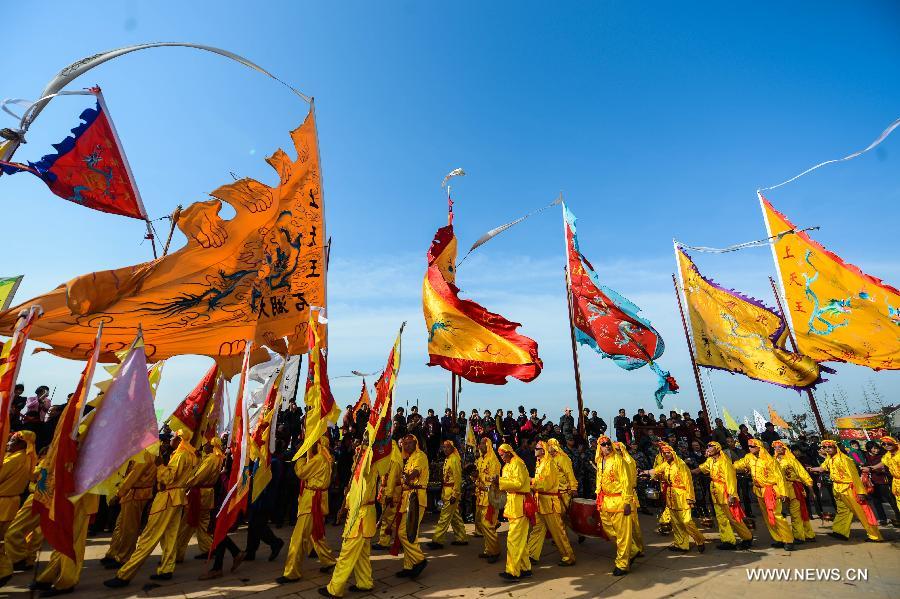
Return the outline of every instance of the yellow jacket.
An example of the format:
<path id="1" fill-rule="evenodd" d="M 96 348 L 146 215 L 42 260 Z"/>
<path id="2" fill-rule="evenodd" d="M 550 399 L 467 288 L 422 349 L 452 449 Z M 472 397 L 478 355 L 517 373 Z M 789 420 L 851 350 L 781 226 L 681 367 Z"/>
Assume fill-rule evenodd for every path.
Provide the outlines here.
<path id="1" fill-rule="evenodd" d="M 399 448 L 396 447 L 396 441 L 391 441 L 394 445 L 390 459 L 387 473 L 382 478 L 382 501 L 388 497 L 393 498 L 395 505 L 399 504 L 402 493 L 402 486 L 400 482 L 400 475 L 403 468 L 403 460 Z"/>
<path id="2" fill-rule="evenodd" d="M 538 461 L 532 483 L 532 489 L 535 493 L 537 503 L 538 513 L 543 514 L 562 513 L 559 495 L 559 480 L 556 461 L 547 453 L 543 458 Z"/>
<path id="3" fill-rule="evenodd" d="M 454 498 L 458 500 L 462 497 L 462 473 L 461 460 L 458 451 L 454 451 L 444 461 L 442 473 L 442 500 L 446 502 Z"/>
<path id="4" fill-rule="evenodd" d="M 752 476 L 754 493 L 759 497 L 763 497 L 766 486 L 772 486 L 777 497 L 788 497 L 788 492 L 786 482 L 782 471 L 777 461 L 768 454 L 762 447 L 759 454 L 764 457 L 759 458 L 750 453 L 737 461 L 733 464 L 736 471 L 748 471 Z"/>
<path id="5" fill-rule="evenodd" d="M 575 494 L 578 490 L 578 482 L 574 472 L 570 457 L 563 451 L 557 439 L 553 438 L 548 441 L 551 448 L 555 451 L 555 455 L 551 456 L 556 464 L 559 477 L 559 489 L 561 493 Z"/>
<path id="6" fill-rule="evenodd" d="M 508 519 L 514 519 L 524 517 L 524 506 L 525 494 L 531 492 L 530 477 L 525 462 L 515 454 L 511 461 L 503 465 L 501 475 L 498 480 L 499 490 L 507 492 L 507 499 L 504 509 L 504 516 Z"/>
<path id="7" fill-rule="evenodd" d="M 365 487 L 365 491 L 357 520 L 358 524 L 354 526 L 348 518 L 342 535 L 344 539 L 350 539 L 359 537 L 361 533 L 364 538 L 372 538 L 375 534 L 377 527 L 377 522 L 375 504 L 377 481 L 378 477 L 376 469 L 370 466 L 364 480 Z"/>
<path id="8" fill-rule="evenodd" d="M 881 456 L 881 462 L 887 469 L 893 480 L 892 485 L 892 490 L 894 494 L 900 496 L 900 451 L 895 452 L 897 453 L 892 454 L 888 452 Z"/>
<path id="9" fill-rule="evenodd" d="M 639 503 L 636 492 L 637 478 L 637 465 L 633 458 L 628 452 L 624 444 L 620 442 L 615 442 L 614 447 L 621 457 L 626 466 L 629 477 L 629 491 L 623 495 L 624 500 L 632 503 L 633 507 L 638 507 Z"/>
<path id="10" fill-rule="evenodd" d="M 200 507 L 203 509 L 212 509 L 215 504 L 215 490 L 214 486 L 221 473 L 221 469 L 224 457 L 212 452 L 203 457 L 190 479 L 185 485 L 190 488 L 199 488 L 200 494 Z"/>
<path id="11" fill-rule="evenodd" d="M 865 489 L 861 482 L 855 463 L 852 458 L 839 451 L 833 456 L 827 457 L 821 466 L 828 471 L 833 484 L 833 490 L 835 494 L 846 494 L 851 493 L 857 495 L 866 495 Z"/>
<path id="12" fill-rule="evenodd" d="M 797 499 L 794 489 L 794 483 L 798 482 L 811 489 L 813 482 L 805 468 L 801 465 L 790 449 L 785 447 L 785 454 L 775 457 L 781 468 L 786 481 L 786 487 L 788 492 L 787 496 L 792 499 Z"/>
<path id="13" fill-rule="evenodd" d="M 655 477 L 663 481 L 664 485 L 666 505 L 673 510 L 685 510 L 690 509 L 690 504 L 695 498 L 692 476 L 688 467 L 681 458 L 676 455 L 671 462 L 665 460 L 653 470 Z"/>
<path id="14" fill-rule="evenodd" d="M 737 484 L 737 478 L 735 468 L 730 458 L 724 452 L 720 452 L 716 457 L 708 457 L 699 467 L 700 471 L 711 477 L 710 486 L 711 496 L 714 503 L 721 506 L 727 506 L 730 497 L 738 497 Z"/>
<path id="15" fill-rule="evenodd" d="M 313 500 L 317 490 L 321 492 L 321 507 L 323 515 L 328 513 L 328 490 L 331 480 L 331 464 L 322 451 L 318 451 L 314 456 L 307 455 L 294 463 L 294 470 L 297 477 L 303 485 L 303 489 L 298 501 L 298 516 L 312 513 Z"/>
<path id="16" fill-rule="evenodd" d="M 197 459 L 192 450 L 188 448 L 182 449 L 180 444 L 170 457 L 168 464 L 161 464 L 156 467 L 156 479 L 158 487 L 158 491 L 151 506 L 150 514 L 158 513 L 169 507 L 186 505 L 186 495 L 185 486 L 194 468 Z M 190 445 L 186 440 L 181 443 Z"/>
<path id="17" fill-rule="evenodd" d="M 424 512 L 427 501 L 426 489 L 429 479 L 429 466 L 427 455 L 419 449 L 417 447 L 412 454 L 407 458 L 402 472 L 408 476 L 415 470 L 419 470 L 419 474 L 416 480 L 410 480 L 409 484 L 404 484 L 402 488 L 402 494 L 399 513 L 407 513 L 409 506 L 409 500 L 410 496 L 413 492 L 417 492 L 417 497 L 420 517 Z"/>
<path id="18" fill-rule="evenodd" d="M 32 466 L 25 449 L 5 455 L 0 470 L 0 522 L 12 521 L 19 508 L 21 496 L 27 487 L 32 475 Z"/>
<path id="19" fill-rule="evenodd" d="M 489 440 L 485 438 L 489 447 L 488 451 L 484 457 L 478 457 L 475 462 L 478 474 L 478 478 L 476 486 L 476 505 L 485 507 L 489 505 L 489 490 L 495 476 L 499 476 L 501 472 L 501 464 Z"/>
<path id="20" fill-rule="evenodd" d="M 597 461 L 596 492 L 599 510 L 607 512 L 624 512 L 624 506 L 631 503 L 630 497 L 634 492 L 628 466 L 620 453 L 613 451 L 610 455 L 605 457 L 600 454 L 598 445 Z"/>
<path id="21" fill-rule="evenodd" d="M 155 456 L 145 453 L 144 458 L 145 461 L 141 463 L 131 462 L 128 473 L 117 491 L 117 495 L 121 503 L 125 503 L 133 501 L 141 501 L 148 500 L 153 497 L 153 491 L 156 484 L 157 467 L 154 463 Z"/>

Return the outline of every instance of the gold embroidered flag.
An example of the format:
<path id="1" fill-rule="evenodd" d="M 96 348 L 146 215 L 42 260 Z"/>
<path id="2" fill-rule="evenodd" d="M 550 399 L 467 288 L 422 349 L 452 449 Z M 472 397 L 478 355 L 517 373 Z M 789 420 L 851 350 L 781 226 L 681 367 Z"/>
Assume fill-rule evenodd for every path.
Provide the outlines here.
<path id="1" fill-rule="evenodd" d="M 703 276 L 682 248 L 676 244 L 676 255 L 689 316 L 695 356 L 698 365 L 744 375 L 750 378 L 796 389 L 811 387 L 820 381 L 820 368 L 811 358 L 786 350 L 787 329 L 781 315 L 752 298 L 722 287 Z"/>
<path id="2" fill-rule="evenodd" d="M 24 275 L 13 277 L 4 277 L 0 278 L 0 311 L 7 309 L 11 303 L 14 295 L 17 291 L 18 287 L 22 280 Z"/>
<path id="3" fill-rule="evenodd" d="M 297 156 L 296 160 L 280 149 L 267 159 L 279 178 L 273 188 L 248 177 L 223 186 L 211 193 L 214 199 L 195 203 L 182 212 L 177 224 L 188 240 L 184 247 L 155 261 L 80 276 L 23 305 L 40 304 L 45 315 L 33 330 L 32 339 L 50 345 L 53 355 L 84 361 L 89 353 L 98 322 L 106 323 L 101 361 L 115 362 L 115 352 L 129 347 L 139 324 L 143 328 L 147 358 L 155 362 L 175 355 L 192 354 L 212 356 L 228 376 L 236 372 L 247 339 L 255 340 L 253 364 L 269 357 L 261 345 L 266 345 L 281 353 L 301 354 L 306 352 L 306 322 L 310 304 L 325 307 L 325 237 L 318 151 L 314 114 L 312 110 L 302 125 L 291 134 Z M 0 313 L 0 334 L 10 335 L 19 307 Z M 234 209 L 235 217 L 225 221 L 219 214 L 224 201 Z M 283 337 L 288 336 L 288 348 L 284 347 Z"/>
<path id="4" fill-rule="evenodd" d="M 850 362 L 877 370 L 900 370 L 900 291 L 843 260 L 809 237 L 805 232 L 795 231 L 795 226 L 759 193 L 760 201 L 769 235 L 777 238 L 772 245 L 773 253 L 799 350 L 819 362 L 830 361 Z"/>
<path id="5" fill-rule="evenodd" d="M 308 347 L 309 355 L 306 391 L 304 399 L 307 409 L 304 419 L 304 441 L 293 457 L 295 461 L 305 455 L 312 446 L 317 443 L 328 428 L 328 424 L 337 422 L 340 415 L 340 408 L 337 404 L 332 394 L 327 373 L 327 357 L 323 349 L 314 313 L 310 312 L 308 327 Z"/>

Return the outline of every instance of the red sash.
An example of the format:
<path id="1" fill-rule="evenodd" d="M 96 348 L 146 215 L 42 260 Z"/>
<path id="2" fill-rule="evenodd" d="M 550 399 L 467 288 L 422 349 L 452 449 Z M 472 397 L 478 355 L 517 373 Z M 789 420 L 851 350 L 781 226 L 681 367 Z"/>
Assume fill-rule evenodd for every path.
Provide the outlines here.
<path id="1" fill-rule="evenodd" d="M 201 499 L 200 488 L 194 487 L 187 492 L 187 522 L 190 527 L 194 528 L 198 527 L 200 523 L 201 507 Z"/>
<path id="2" fill-rule="evenodd" d="M 865 515 L 869 525 L 877 526 L 877 520 L 873 511 L 869 504 L 865 499 L 860 499 L 857 495 L 855 498 L 857 502 L 861 507 Z"/>
<path id="3" fill-rule="evenodd" d="M 398 556 L 400 552 L 401 544 L 399 535 L 400 521 L 402 515 L 398 507 L 398 508 L 395 514 L 393 525 L 393 541 L 390 550 L 390 554 L 393 556 Z"/>
<path id="4" fill-rule="evenodd" d="M 801 519 L 805 522 L 809 522 L 810 518 L 807 505 L 805 487 L 800 481 L 792 481 L 795 496 L 800 505 Z"/>
<path id="5" fill-rule="evenodd" d="M 730 500 L 731 497 L 727 490 L 727 482 L 723 479 L 713 479 L 714 483 L 721 485 L 726 504 L 733 518 L 738 522 L 743 522 L 746 516 L 739 498 L 732 506 Z"/>
<path id="6" fill-rule="evenodd" d="M 775 510 L 777 502 L 777 498 L 773 486 L 767 485 L 764 490 L 763 496 L 767 519 L 771 526 L 775 526 L 776 520 Z"/>

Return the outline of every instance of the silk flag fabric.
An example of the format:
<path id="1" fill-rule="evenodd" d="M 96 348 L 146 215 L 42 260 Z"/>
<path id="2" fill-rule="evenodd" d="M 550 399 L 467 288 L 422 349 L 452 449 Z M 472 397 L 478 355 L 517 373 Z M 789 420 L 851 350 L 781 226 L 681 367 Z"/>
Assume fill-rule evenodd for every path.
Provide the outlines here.
<path id="1" fill-rule="evenodd" d="M 577 341 L 592 348 L 603 357 L 611 359 L 624 370 L 633 370 L 649 364 L 652 371 L 657 375 L 658 385 L 654 394 L 658 407 L 662 408 L 663 397 L 678 390 L 677 382 L 668 372 L 661 369 L 656 361 L 664 352 L 665 345 L 660 335 L 647 320 L 639 316 L 640 308 L 613 290 L 601 284 L 597 273 L 580 251 L 576 228 L 576 218 L 563 202 L 563 210 L 572 316 Z"/>
<path id="2" fill-rule="evenodd" d="M 194 388 L 177 407 L 169 419 L 169 425 L 172 430 L 183 430 L 190 431 L 192 442 L 198 447 L 204 443 L 200 439 L 208 433 L 208 426 L 204 428 L 204 422 L 208 422 L 208 414 L 215 404 L 215 392 L 217 388 L 219 376 L 219 367 L 214 363 Z"/>
<path id="3" fill-rule="evenodd" d="M 40 309 L 36 307 L 27 310 L 17 318 L 15 328 L 9 340 L 0 345 L 0 441 L 8 439 L 10 430 L 10 409 L 16 382 L 29 335 L 35 321 L 40 315 Z M 0 463 L 1 465 L 6 454 L 6 442 L 0 442 Z"/>
<path id="4" fill-rule="evenodd" d="M 772 249 L 799 351 L 819 362 L 836 361 L 853 363 L 876 370 L 900 370 L 900 291 L 843 260 L 815 241 L 805 232 L 787 233 L 795 230 L 795 226 L 759 193 L 761 204 L 769 236 L 776 237 Z"/>
<path id="5" fill-rule="evenodd" d="M 75 561 L 73 521 L 74 517 L 74 506 L 68 497 L 75 491 L 75 473 L 78 456 L 77 430 L 99 357 L 103 325 L 98 328 L 93 347 L 72 397 L 66 405 L 55 429 L 53 439 L 40 465 L 33 495 L 33 512 L 39 514 L 41 528 L 46 540 L 53 548 Z"/>
<path id="6" fill-rule="evenodd" d="M 363 378 L 361 391 L 360 396 L 357 401 L 354 405 L 351 412 L 354 417 L 355 417 L 357 413 L 364 405 L 371 407 L 371 402 L 366 383 L 364 378 Z"/>
<path id="7" fill-rule="evenodd" d="M 14 296 L 24 276 L 22 275 L 15 277 L 10 277 L 0 278 L 0 311 L 7 309 L 11 303 Z"/>
<path id="8" fill-rule="evenodd" d="M 227 482 L 227 493 L 218 512 L 210 551 L 210 555 L 231 529 L 247 506 L 247 498 L 250 490 L 252 469 L 250 463 L 248 417 L 246 397 L 248 384 L 248 376 L 253 342 L 248 340 L 245 347 L 239 383 L 235 401 L 233 422 L 229 438 L 230 442 L 229 450 L 232 458 L 231 467 Z"/>
<path id="9" fill-rule="evenodd" d="M 103 212 L 145 220 L 146 214 L 126 158 L 98 87 L 92 90 L 97 96 L 97 107 L 84 110 L 79 117 L 83 122 L 71 131 L 72 136 L 53 146 L 56 152 L 42 157 L 38 162 L 25 164 L 0 162 L 0 170 L 7 174 L 29 172 L 39 177 L 55 195 L 74 203 Z"/>
<path id="10" fill-rule="evenodd" d="M 321 344 L 321 340 L 314 316 L 311 312 L 307 329 L 308 333 L 308 373 L 306 385 L 305 402 L 308 409 L 305 415 L 304 424 L 305 437 L 303 443 L 292 459 L 297 460 L 306 454 L 311 447 L 316 444 L 328 428 L 328 424 L 337 422 L 340 415 L 340 410 L 331 392 L 327 372 L 327 360 Z"/>
<path id="11" fill-rule="evenodd" d="M 292 134 L 297 157 L 294 161 L 281 149 L 267 159 L 277 174 L 278 182 L 273 188 L 247 177 L 213 191 L 213 200 L 195 203 L 184 210 L 177 224 L 188 240 L 186 246 L 155 261 L 80 276 L 29 302 L 41 305 L 45 313 L 32 338 L 51 346 L 50 352 L 62 357 L 85 360 L 97 321 L 106 323 L 102 361 L 115 362 L 114 352 L 129 347 L 139 323 L 143 328 L 148 360 L 155 361 L 186 353 L 213 356 L 228 377 L 236 373 L 247 338 L 254 340 L 253 364 L 267 359 L 262 343 L 281 353 L 305 354 L 308 305 L 325 306 L 325 235 L 317 140 L 313 112 Z M 0 334 L 8 335 L 13 329 L 17 308 L 0 314 Z M 228 221 L 218 216 L 224 201 L 237 213 Z M 288 348 L 284 347 L 283 337 L 288 336 Z"/>
<path id="12" fill-rule="evenodd" d="M 793 389 L 809 388 L 820 382 L 820 368 L 812 358 L 786 350 L 788 330 L 781 315 L 758 300 L 721 286 L 701 274 L 684 249 L 676 245 L 676 256 L 687 308 L 695 357 L 698 365 L 744 375 L 750 378 Z"/>
<path id="13" fill-rule="evenodd" d="M 459 290 L 455 284 L 457 248 L 457 241 L 451 224 L 438 230 L 427 255 L 428 267 L 423 284 L 423 309 L 428 337 L 429 366 L 440 366 L 472 382 L 500 385 L 507 383 L 506 377 L 511 376 L 525 382 L 533 380 L 540 374 L 542 363 L 538 355 L 538 346 L 535 341 L 516 332 L 520 324 L 508 320 L 501 315 L 490 312 L 475 302 L 459 298 Z"/>
<path id="14" fill-rule="evenodd" d="M 727 429 L 734 432 L 738 432 L 739 426 L 727 409 L 723 407 L 722 411 L 724 424 Z"/>
<path id="15" fill-rule="evenodd" d="M 773 423 L 776 426 L 788 430 L 790 426 L 777 412 L 771 405 L 767 405 L 768 409 L 769 421 Z"/>
<path id="16" fill-rule="evenodd" d="M 140 333 L 111 380 L 95 410 L 90 413 L 91 422 L 83 436 L 79 449 L 79 458 L 75 473 L 75 494 L 80 495 L 91 490 L 108 495 L 114 488 L 115 480 L 104 488 L 103 483 L 134 458 L 159 442 L 153 395 L 149 379 L 143 342 Z"/>
<path id="17" fill-rule="evenodd" d="M 281 400 L 282 379 L 284 375 L 286 360 L 282 357 L 282 367 L 272 375 L 272 379 L 265 384 L 268 389 L 265 400 L 260 408 L 250 439 L 250 459 L 252 463 L 253 479 L 251 502 L 255 501 L 272 479 L 271 459 L 274 448 L 274 438 L 271 433 L 278 426 L 277 418 L 280 410 Z"/>

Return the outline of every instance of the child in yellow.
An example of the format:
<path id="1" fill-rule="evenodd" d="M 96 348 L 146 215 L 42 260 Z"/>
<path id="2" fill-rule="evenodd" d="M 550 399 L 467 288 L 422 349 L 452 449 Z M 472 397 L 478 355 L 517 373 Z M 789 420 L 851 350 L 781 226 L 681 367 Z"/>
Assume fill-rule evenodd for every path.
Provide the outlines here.
<path id="1" fill-rule="evenodd" d="M 535 561 L 539 560 L 548 529 L 561 555 L 559 566 L 575 566 L 575 556 L 562 523 L 562 505 L 560 497 L 558 471 L 556 461 L 549 453 L 547 445 L 541 440 L 535 450 L 537 461 L 535 475 L 531 482 L 531 487 L 536 497 L 537 505 L 536 523 L 531 529 L 528 539 L 529 558 Z"/>

